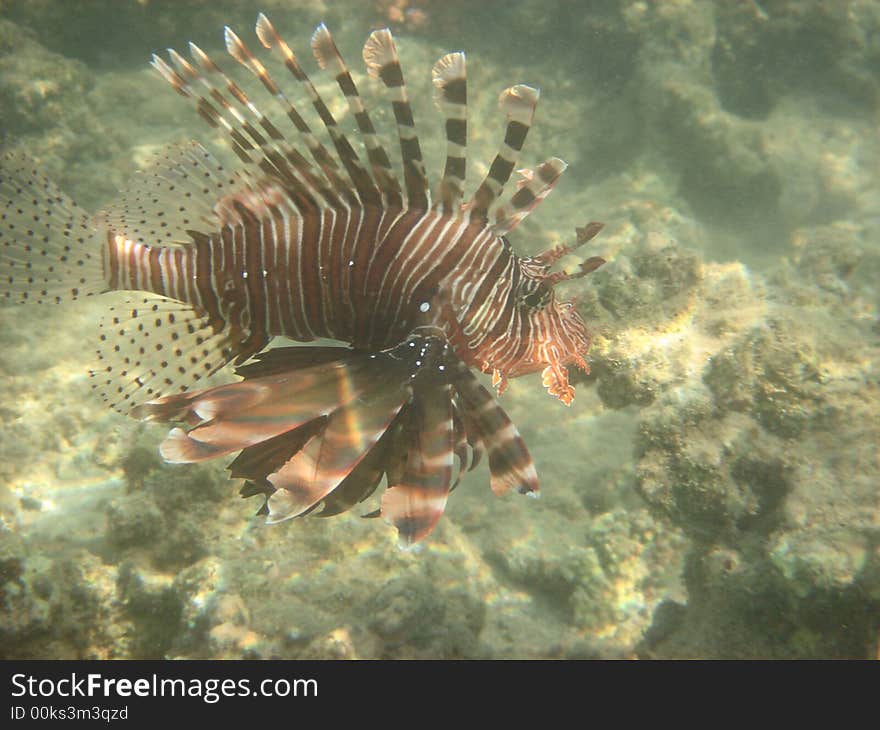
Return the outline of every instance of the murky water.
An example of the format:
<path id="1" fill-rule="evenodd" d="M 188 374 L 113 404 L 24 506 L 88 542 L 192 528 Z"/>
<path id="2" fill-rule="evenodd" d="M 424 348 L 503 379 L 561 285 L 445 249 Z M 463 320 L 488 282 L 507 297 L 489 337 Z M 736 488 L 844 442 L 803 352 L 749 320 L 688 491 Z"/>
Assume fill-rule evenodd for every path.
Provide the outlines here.
<path id="1" fill-rule="evenodd" d="M 565 285 L 592 331 L 591 376 L 572 376 L 578 395 L 569 409 L 547 395 L 538 374 L 515 379 L 500 400 L 530 446 L 543 486 L 541 500 L 492 496 L 485 464 L 465 476 L 421 551 L 401 552 L 391 525 L 360 517 L 378 504 L 329 519 L 307 517 L 268 527 L 221 465 L 164 465 L 157 450 L 168 428 L 134 422 L 105 408 L 89 387 L 100 322 L 116 294 L 58 307 L 0 307 L 0 638 L 2 656 L 63 658 L 378 657 L 876 657 L 880 599 L 877 382 L 880 197 L 876 35 L 880 22 L 875 2 L 438 2 L 407 0 L 283 2 L 0 2 L 0 148 L 27 154 L 84 208 L 98 212 L 162 146 L 194 138 L 234 166 L 222 132 L 210 128 L 147 65 L 151 55 L 193 40 L 232 70 L 221 41 L 227 23 L 254 49 L 253 19 L 264 10 L 288 41 L 354 139 L 355 127 L 329 73 L 317 71 L 307 43 L 316 24 L 326 21 L 353 70 L 381 133 L 391 142 L 394 118 L 379 85 L 364 74 L 360 48 L 371 30 L 388 25 L 395 34 L 431 181 L 442 171 L 445 141 L 429 75 L 435 60 L 452 49 L 468 52 L 470 191 L 486 172 L 504 132 L 497 94 L 515 82 L 541 87 L 541 101 L 519 165 L 529 168 L 554 155 L 570 164 L 553 193 L 509 239 L 521 256 L 574 239 L 574 228 L 596 219 L 606 227 L 571 263 L 599 254 L 609 262 L 589 277 Z M 269 106 L 267 93 L 251 82 L 252 99 Z"/>

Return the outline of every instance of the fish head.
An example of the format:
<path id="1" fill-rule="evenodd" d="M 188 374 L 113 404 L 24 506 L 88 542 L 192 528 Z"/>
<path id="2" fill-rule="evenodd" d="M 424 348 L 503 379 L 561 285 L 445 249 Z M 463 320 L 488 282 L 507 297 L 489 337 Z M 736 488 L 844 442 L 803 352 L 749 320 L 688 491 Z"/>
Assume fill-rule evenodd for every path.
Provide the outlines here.
<path id="1" fill-rule="evenodd" d="M 519 311 L 526 335 L 522 342 L 522 348 L 515 358 L 505 369 L 505 376 L 513 377 L 541 371 L 543 384 L 551 394 L 567 405 L 574 399 L 574 389 L 568 382 L 568 365 L 574 365 L 589 373 L 589 368 L 585 359 L 591 340 L 586 324 L 578 312 L 574 301 L 561 299 L 554 290 L 552 284 L 543 278 L 528 278 L 518 298 Z"/>

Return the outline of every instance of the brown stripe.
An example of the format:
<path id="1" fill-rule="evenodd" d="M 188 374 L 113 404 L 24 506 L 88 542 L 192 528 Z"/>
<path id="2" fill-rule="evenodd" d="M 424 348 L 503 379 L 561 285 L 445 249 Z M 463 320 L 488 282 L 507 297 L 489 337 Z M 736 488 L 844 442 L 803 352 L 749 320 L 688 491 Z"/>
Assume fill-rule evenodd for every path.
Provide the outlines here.
<path id="1" fill-rule="evenodd" d="M 335 226 L 339 222 L 338 217 L 333 211 L 325 210 L 322 216 L 321 237 L 317 244 L 319 253 L 317 271 L 317 281 L 320 288 L 320 296 L 321 306 L 318 314 L 321 325 L 322 333 L 326 333 L 330 336 L 336 338 L 335 329 L 335 299 L 339 296 L 339 291 L 333 291 L 330 285 L 332 271 L 332 251 L 334 244 Z"/>
<path id="2" fill-rule="evenodd" d="M 349 72 L 343 72 L 336 77 L 336 80 L 342 91 L 345 96 L 358 96 L 358 93 L 351 76 Z"/>
<path id="3" fill-rule="evenodd" d="M 107 235 L 108 267 L 109 270 L 104 274 L 108 280 L 110 289 L 115 290 L 120 288 L 119 279 L 119 257 L 114 232 L 108 231 Z"/>
<path id="4" fill-rule="evenodd" d="M 267 315 L 266 330 L 267 334 L 279 332 L 280 324 L 277 266 L 276 261 L 276 255 L 277 245 L 275 239 L 274 228 L 272 224 L 274 212 L 262 220 L 260 224 L 262 233 L 262 269 L 260 276 Z"/>
<path id="5" fill-rule="evenodd" d="M 407 101 L 398 101 L 396 100 L 392 102 L 392 106 L 396 122 L 401 125 L 411 127 L 415 127 L 412 111 L 410 105 Z"/>
<path id="6" fill-rule="evenodd" d="M 527 125 L 514 120 L 508 123 L 505 136 L 505 144 L 517 151 L 521 150 L 530 127 Z"/>
<path id="7" fill-rule="evenodd" d="M 464 180 L 466 169 L 466 159 L 463 157 L 448 157 L 446 162 L 445 175 L 448 176 L 453 176 L 461 180 Z"/>
<path id="8" fill-rule="evenodd" d="M 301 243 L 298 248 L 298 259 L 297 263 L 300 268 L 302 283 L 301 296 L 304 302 L 303 316 L 308 325 L 309 329 L 317 334 L 321 332 L 318 324 L 321 304 L 320 288 L 317 279 L 317 253 L 323 222 L 322 218 L 315 216 L 307 216 L 302 219 L 302 232 Z"/>
<path id="9" fill-rule="evenodd" d="M 382 67 L 379 72 L 380 77 L 385 84 L 390 87 L 400 87 L 404 85 L 404 81 L 401 67 L 399 62 L 393 61 Z"/>
<path id="10" fill-rule="evenodd" d="M 466 78 L 457 78 L 446 82 L 443 89 L 444 93 L 444 97 L 448 102 L 462 106 L 467 104 L 467 83 Z"/>
<path id="11" fill-rule="evenodd" d="M 482 281 L 473 298 L 471 307 L 473 311 L 478 310 L 491 293 L 493 288 L 497 282 L 498 278 L 504 270 L 508 263 L 512 254 L 506 248 L 499 248 L 498 254 L 490 268 L 485 274 Z"/>
<path id="12" fill-rule="evenodd" d="M 305 220 L 314 219 L 312 215 L 301 219 L 295 218 L 290 218 L 290 238 L 284 242 L 289 261 L 282 277 L 289 292 L 287 312 L 293 324 L 292 333 L 301 335 L 299 339 L 307 340 L 311 339 L 311 332 L 301 300 L 305 302 L 305 293 L 300 289 L 296 276 L 302 263 L 300 252 L 300 248 L 297 244 L 299 230 Z M 283 231 L 283 220 L 281 223 Z"/>
<path id="13" fill-rule="evenodd" d="M 215 247 L 211 237 L 192 231 L 188 233 L 194 241 L 195 249 L 195 262 L 196 280 L 202 307 L 208 315 L 211 325 L 215 332 L 221 330 L 224 323 L 219 310 L 219 303 L 211 282 L 216 279 L 213 269 L 212 261 Z"/>
<path id="14" fill-rule="evenodd" d="M 530 190 L 528 186 L 523 186 L 511 197 L 511 203 L 515 208 L 520 209 L 525 208 L 532 204 L 536 199 L 534 193 Z"/>
<path id="15" fill-rule="evenodd" d="M 138 246 L 133 243 L 132 244 L 129 251 L 127 263 L 128 269 L 128 289 L 135 290 L 138 288 L 136 279 L 138 270 L 137 252 Z"/>
<path id="16" fill-rule="evenodd" d="M 364 304 L 368 298 L 367 291 L 370 259 L 379 244 L 380 239 L 379 225 L 382 220 L 382 210 L 372 207 L 367 207 L 363 212 L 364 219 L 357 237 L 347 255 L 348 260 L 353 260 L 354 264 L 350 269 L 350 279 L 349 290 L 352 301 L 357 303 L 355 310 L 355 323 L 352 335 L 352 343 L 354 347 L 364 347 L 368 344 L 367 339 L 367 329 L 369 318 L 368 308 Z M 388 213 L 383 220 L 393 219 L 393 215 Z"/>
<path id="17" fill-rule="evenodd" d="M 161 295 L 165 295 L 165 290 L 159 258 L 161 251 L 160 247 L 147 247 L 148 254 L 150 281 L 150 288 L 153 292 Z"/>
<path id="18" fill-rule="evenodd" d="M 236 208 L 241 216 L 243 221 L 241 240 L 245 262 L 244 270 L 248 275 L 244 280 L 245 304 L 249 317 L 250 336 L 243 344 L 243 352 L 252 352 L 261 348 L 266 339 L 266 313 L 262 277 L 262 248 L 259 237 L 261 224 L 251 210 L 240 204 L 236 204 Z"/>
<path id="19" fill-rule="evenodd" d="M 467 121 L 463 119 L 450 119 L 446 119 L 445 126 L 447 139 L 464 147 L 467 142 Z"/>
<path id="20" fill-rule="evenodd" d="M 186 283 L 184 280 L 183 266 L 184 250 L 179 248 L 173 250 L 172 254 L 173 258 L 172 264 L 175 288 L 179 298 L 183 301 L 185 296 L 186 288 Z"/>
<path id="21" fill-rule="evenodd" d="M 494 159 L 489 172 L 489 177 L 496 181 L 503 187 L 509 179 L 516 162 L 505 159 L 499 156 Z"/>

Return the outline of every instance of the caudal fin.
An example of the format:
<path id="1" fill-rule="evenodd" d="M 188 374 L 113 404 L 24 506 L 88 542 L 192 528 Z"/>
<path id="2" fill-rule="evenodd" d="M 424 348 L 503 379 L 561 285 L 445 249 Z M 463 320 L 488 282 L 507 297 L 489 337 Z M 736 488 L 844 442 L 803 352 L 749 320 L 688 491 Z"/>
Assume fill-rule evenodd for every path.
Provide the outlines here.
<path id="1" fill-rule="evenodd" d="M 104 280 L 101 253 L 101 233 L 92 225 L 90 216 L 39 172 L 33 161 L 24 155 L 10 154 L 0 157 L 0 298 L 9 303 L 39 302 L 60 303 L 105 291 L 107 286 Z"/>

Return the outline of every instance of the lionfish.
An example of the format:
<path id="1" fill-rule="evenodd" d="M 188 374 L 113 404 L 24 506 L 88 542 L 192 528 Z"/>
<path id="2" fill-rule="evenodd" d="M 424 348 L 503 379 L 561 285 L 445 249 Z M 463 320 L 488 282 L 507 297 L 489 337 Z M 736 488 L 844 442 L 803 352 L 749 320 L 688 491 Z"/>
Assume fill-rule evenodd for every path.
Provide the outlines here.
<path id="1" fill-rule="evenodd" d="M 192 42 L 188 59 L 171 49 L 167 61 L 154 54 L 151 65 L 214 128 L 225 134 L 241 165 L 231 173 L 195 141 L 162 151 L 110 208 L 92 218 L 35 169 L 28 157 L 6 156 L 0 171 L 0 231 L 3 291 L 7 302 L 64 302 L 109 291 L 137 292 L 102 318 L 94 384 L 111 406 L 143 420 L 179 423 L 159 447 L 167 463 L 194 463 L 239 452 L 229 466 L 232 477 L 244 479 L 243 496 L 264 495 L 261 512 L 270 524 L 312 512 L 324 516 L 342 513 L 368 498 L 386 477 L 378 514 L 397 529 L 401 545 L 410 546 L 432 532 L 460 475 L 487 455 L 492 491 L 537 494 L 539 484 L 532 459 L 518 429 L 473 371 L 489 372 L 500 395 L 509 378 L 542 370 L 543 386 L 566 405 L 574 398 L 566 365 L 583 368 L 591 338 L 573 303 L 556 297 L 555 284 L 582 276 L 604 262 L 592 256 L 572 272 L 550 271 L 554 262 L 594 237 L 603 224 L 592 222 L 579 229 L 575 241 L 523 259 L 513 252 L 506 236 L 549 194 L 567 165 L 554 156 L 531 170 L 521 170 L 516 192 L 501 200 L 534 117 L 539 91 L 523 84 L 505 89 L 498 102 L 507 119 L 504 139 L 482 183 L 464 200 L 467 127 L 466 61 L 464 52 L 448 53 L 431 70 L 437 103 L 445 118 L 446 168 L 432 195 L 395 44 L 388 28 L 371 33 L 362 51 L 368 74 L 381 80 L 391 101 L 400 147 L 402 185 L 337 45 L 323 23 L 310 39 L 319 66 L 332 72 L 358 128 L 367 162 L 359 155 L 293 52 L 263 13 L 255 23 L 259 43 L 278 57 L 316 111 L 337 155 L 331 153 L 260 59 L 227 26 L 224 41 L 231 57 L 254 74 L 297 131 L 302 146 L 294 145 L 233 79 Z M 232 360 L 243 379 L 230 385 L 192 389 Z M 264 348 L 276 336 L 304 343 L 327 337 L 340 345 Z"/>

